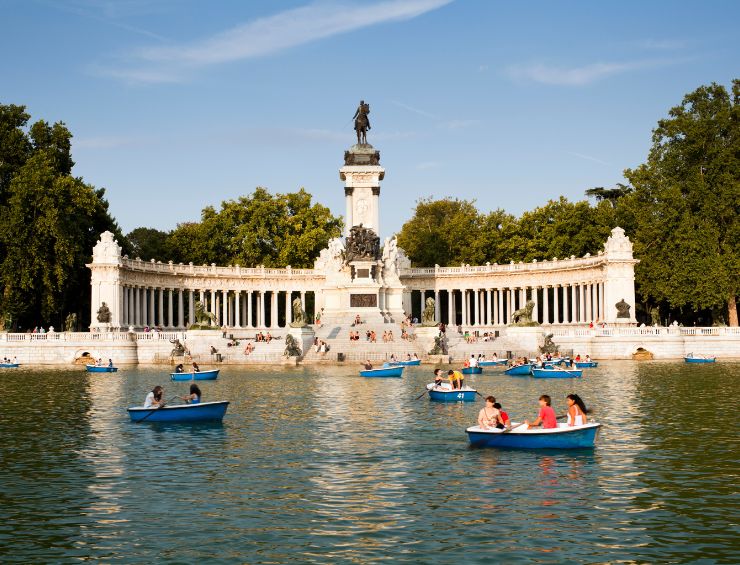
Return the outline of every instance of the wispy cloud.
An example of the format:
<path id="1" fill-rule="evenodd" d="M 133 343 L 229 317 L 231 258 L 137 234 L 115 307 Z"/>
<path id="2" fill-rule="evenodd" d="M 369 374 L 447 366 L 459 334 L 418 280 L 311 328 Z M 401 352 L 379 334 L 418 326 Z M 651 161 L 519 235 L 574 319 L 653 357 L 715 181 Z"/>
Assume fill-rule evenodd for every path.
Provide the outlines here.
<path id="1" fill-rule="evenodd" d="M 662 51 L 683 49 L 688 46 L 688 41 L 684 40 L 666 39 L 644 39 L 635 41 L 632 44 L 636 47 L 648 50 L 657 50 Z"/>
<path id="2" fill-rule="evenodd" d="M 343 4 L 319 2 L 253 20 L 210 37 L 187 44 L 147 47 L 138 49 L 128 55 L 120 65 L 96 66 L 96 72 L 135 83 L 162 82 L 174 82 L 183 80 L 194 70 L 217 64 L 261 57 L 283 50 L 318 40 L 379 24 L 409 20 L 448 4 L 453 0 L 386 0 L 369 4 Z"/>
<path id="3" fill-rule="evenodd" d="M 575 67 L 560 67 L 547 65 L 539 63 L 528 65 L 510 66 L 507 70 L 507 75 L 516 80 L 531 81 L 549 85 L 572 86 L 580 86 L 592 83 L 604 78 L 627 72 L 659 67 L 679 63 L 683 60 L 659 59 L 661 60 L 652 59 L 624 62 L 601 62 Z"/>
<path id="4" fill-rule="evenodd" d="M 433 121 L 437 127 L 449 129 L 461 129 L 480 124 L 480 120 L 468 119 L 457 119 L 445 120 L 427 111 L 409 105 L 396 100 L 391 100 L 391 103 L 410 112 L 423 116 Z"/>
<path id="5" fill-rule="evenodd" d="M 568 154 L 582 159 L 587 160 L 601 164 L 607 166 L 611 166 L 611 164 L 602 160 L 585 154 L 574 152 L 568 152 Z"/>
<path id="6" fill-rule="evenodd" d="M 401 108 L 405 109 L 409 111 L 436 121 L 440 119 L 433 114 L 423 110 L 406 104 L 395 100 L 390 100 L 393 104 Z"/>
<path id="7" fill-rule="evenodd" d="M 119 147 L 132 145 L 144 141 L 133 137 L 115 136 L 100 136 L 98 137 L 84 137 L 73 139 L 73 145 L 75 149 L 84 149 L 101 150 L 117 148 Z"/>
<path id="8" fill-rule="evenodd" d="M 426 170 L 435 168 L 439 167 L 440 163 L 435 161 L 425 161 L 427 162 L 422 162 L 416 165 L 417 170 Z"/>

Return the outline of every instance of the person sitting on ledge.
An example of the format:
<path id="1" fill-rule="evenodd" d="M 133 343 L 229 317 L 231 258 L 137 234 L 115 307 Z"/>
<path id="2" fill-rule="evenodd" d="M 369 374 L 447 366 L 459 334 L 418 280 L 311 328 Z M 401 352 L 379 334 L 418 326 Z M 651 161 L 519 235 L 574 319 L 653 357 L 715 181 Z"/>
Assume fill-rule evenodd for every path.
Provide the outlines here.
<path id="1" fill-rule="evenodd" d="M 184 367 L 182 363 L 181 363 L 177 365 L 175 369 L 175 373 L 183 373 L 184 371 Z"/>
<path id="2" fill-rule="evenodd" d="M 247 355 L 251 354 L 255 347 L 252 342 L 248 342 L 244 350 L 244 354 Z"/>
<path id="3" fill-rule="evenodd" d="M 375 343 L 377 342 L 376 337 L 376 333 L 373 329 L 373 331 L 371 331 L 371 343 Z"/>
<path id="4" fill-rule="evenodd" d="M 359 313 L 355 318 L 355 325 L 360 325 L 362 323 Z"/>
<path id="5" fill-rule="evenodd" d="M 187 403 L 190 404 L 200 404 L 202 395 L 201 391 L 197 385 L 198 384 L 190 384 L 189 394 L 181 398 Z"/>
<path id="6" fill-rule="evenodd" d="M 197 363 L 195 362 L 192 363 L 192 368 L 193 372 L 200 372 L 200 369 Z"/>
<path id="7" fill-rule="evenodd" d="M 388 336 L 387 331 L 384 331 L 382 337 L 384 343 L 387 343 L 388 341 Z"/>
<path id="8" fill-rule="evenodd" d="M 268 344 L 272 341 L 273 338 L 270 332 L 268 332 L 266 337 L 265 339 Z"/>
<path id="9" fill-rule="evenodd" d="M 373 368 L 373 366 L 369 359 L 368 360 L 367 358 L 365 362 L 361 364 L 364 368 L 366 370 L 372 370 Z"/>
<path id="10" fill-rule="evenodd" d="M 394 342 L 394 338 L 392 330 L 389 330 L 388 335 L 388 341 L 390 342 Z"/>

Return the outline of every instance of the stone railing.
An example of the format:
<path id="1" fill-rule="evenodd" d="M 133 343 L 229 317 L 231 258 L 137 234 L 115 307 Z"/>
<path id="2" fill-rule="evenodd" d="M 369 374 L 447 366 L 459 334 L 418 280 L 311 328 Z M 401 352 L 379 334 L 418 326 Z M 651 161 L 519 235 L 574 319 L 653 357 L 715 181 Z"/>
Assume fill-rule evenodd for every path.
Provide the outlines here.
<path id="1" fill-rule="evenodd" d="M 103 341 L 132 341 L 134 338 L 134 334 L 119 332 L 108 332 L 104 333 L 90 332 L 51 332 L 43 334 L 35 333 L 0 333 L 0 341 L 11 342 L 37 342 L 41 343 L 56 342 L 80 342 Z"/>
<path id="2" fill-rule="evenodd" d="M 526 263 L 522 262 L 505 264 L 488 264 L 480 266 L 463 265 L 455 267 L 436 267 L 403 269 L 399 272 L 401 277 L 452 276 L 519 272 L 533 272 L 557 270 L 590 268 L 604 265 L 607 260 L 602 251 L 596 256 L 587 255 L 581 258 L 573 257 L 561 260 L 555 259 L 547 261 L 534 261 Z"/>
<path id="3" fill-rule="evenodd" d="M 121 261 L 121 267 L 133 271 L 160 274 L 183 275 L 187 276 L 198 275 L 204 275 L 220 277 L 232 277 L 236 276 L 243 277 L 270 278 L 274 277 L 289 278 L 314 278 L 322 275 L 313 269 L 296 269 L 289 266 L 285 268 L 267 268 L 263 266 L 251 268 L 238 266 L 240 265 L 223 267 L 214 265 L 199 265 L 168 262 L 169 263 L 146 261 L 124 257 Z"/>
<path id="4" fill-rule="evenodd" d="M 662 327 L 649 326 L 643 327 L 583 328 L 561 328 L 549 326 L 545 331 L 552 334 L 556 337 L 610 337 L 641 336 L 740 336 L 740 328 L 736 327 L 682 327 L 678 326 Z"/>

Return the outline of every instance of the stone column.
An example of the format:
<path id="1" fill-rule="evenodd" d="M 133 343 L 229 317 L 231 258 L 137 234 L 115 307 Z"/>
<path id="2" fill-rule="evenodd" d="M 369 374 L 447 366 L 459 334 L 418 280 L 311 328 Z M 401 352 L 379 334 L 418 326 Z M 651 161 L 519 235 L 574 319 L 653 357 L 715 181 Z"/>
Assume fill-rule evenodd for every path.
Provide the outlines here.
<path id="1" fill-rule="evenodd" d="M 438 324 L 439 323 L 441 322 L 441 312 L 440 295 L 440 291 L 437 289 L 435 289 L 434 294 L 435 294 L 434 299 L 435 297 L 435 320 Z"/>
<path id="2" fill-rule="evenodd" d="M 219 315 L 218 314 L 217 304 L 216 299 L 216 290 L 211 290 L 210 293 L 210 298 L 211 302 L 210 304 L 209 311 L 215 316 Z M 212 322 L 211 325 L 213 325 Z"/>
<path id="3" fill-rule="evenodd" d="M 221 325 L 227 327 L 229 326 L 228 305 L 228 290 L 221 290 L 221 298 L 222 302 L 221 307 L 222 312 Z"/>
<path id="4" fill-rule="evenodd" d="M 293 322 L 292 316 L 291 297 L 291 291 L 286 291 L 285 298 L 285 327 L 289 327 L 291 322 Z"/>
<path id="5" fill-rule="evenodd" d="M 447 290 L 448 302 L 448 316 L 447 325 L 454 325 L 455 320 L 454 319 L 454 299 L 453 295 L 454 291 L 449 289 Z"/>
<path id="6" fill-rule="evenodd" d="M 553 324 L 560 324 L 559 307 L 559 285 L 553 285 Z"/>
<path id="7" fill-rule="evenodd" d="M 543 288 L 543 309 L 542 324 L 550 324 L 549 309 L 549 286 L 545 285 Z"/>
<path id="8" fill-rule="evenodd" d="M 188 325 L 195 324 L 194 303 L 194 292 L 191 288 L 189 291 L 188 310 Z"/>
<path id="9" fill-rule="evenodd" d="M 246 327 L 250 329 L 254 327 L 253 320 L 253 309 L 252 302 L 254 293 L 251 291 L 247 291 L 246 294 L 247 314 Z"/>
<path id="10" fill-rule="evenodd" d="M 300 295 L 301 303 L 303 311 L 305 312 L 307 317 L 308 310 L 307 312 L 306 297 L 306 292 L 301 290 Z"/>
<path id="11" fill-rule="evenodd" d="M 155 307 L 154 300 L 155 296 L 153 288 L 147 288 L 148 312 L 148 324 L 150 327 L 155 325 L 155 312 L 154 305 Z"/>
<path id="12" fill-rule="evenodd" d="M 577 286 L 577 285 L 573 283 L 570 288 L 571 290 L 571 311 L 570 322 L 575 324 L 578 320 Z"/>
<path id="13" fill-rule="evenodd" d="M 234 323 L 234 327 L 238 329 L 241 328 L 241 291 L 236 290 L 235 292 Z"/>
<path id="14" fill-rule="evenodd" d="M 123 298 L 121 314 L 121 326 L 127 325 L 128 321 L 127 319 L 128 309 L 128 296 L 127 287 L 123 286 L 122 289 L 122 296 Z"/>
<path id="15" fill-rule="evenodd" d="M 586 294 L 585 289 L 586 285 L 580 282 L 578 291 L 579 293 L 579 322 L 583 324 L 586 320 Z"/>
<path id="16" fill-rule="evenodd" d="M 259 305 L 259 312 L 258 327 L 266 327 L 266 313 L 265 294 L 265 290 L 260 290 L 258 295 Z"/>
<path id="17" fill-rule="evenodd" d="M 533 321 L 540 321 L 538 310 L 539 305 L 538 294 L 538 287 L 534 286 L 531 290 L 532 294 L 532 301 L 534 302 L 534 306 L 532 316 Z"/>
<path id="18" fill-rule="evenodd" d="M 141 322 L 140 299 L 140 295 L 138 286 L 134 290 L 134 325 L 138 327 Z"/>
<path id="19" fill-rule="evenodd" d="M 277 291 L 271 291 L 271 311 L 270 328 L 273 329 L 278 327 L 277 319 L 278 319 L 277 312 L 278 314 L 278 295 Z"/>
<path id="20" fill-rule="evenodd" d="M 421 322 L 423 318 L 423 313 L 425 305 L 424 306 L 425 298 L 425 290 L 420 290 L 420 314 L 419 321 Z"/>
<path id="21" fill-rule="evenodd" d="M 526 287 L 522 287 L 519 292 L 519 303 L 518 308 L 522 308 L 525 306 L 527 299 L 526 294 Z"/>
<path id="22" fill-rule="evenodd" d="M 178 321 L 177 328 L 185 328 L 184 317 L 184 293 L 183 289 L 178 289 Z"/>
<path id="23" fill-rule="evenodd" d="M 158 306 L 157 311 L 158 309 L 158 317 L 157 324 L 164 326 L 164 313 L 163 315 L 164 298 L 163 289 L 159 288 Z"/>
<path id="24" fill-rule="evenodd" d="M 471 313 L 472 323 L 471 325 L 475 326 L 479 326 L 479 293 L 478 289 L 472 289 L 471 292 Z"/>
<path id="25" fill-rule="evenodd" d="M 487 325 L 491 326 L 494 324 L 493 313 L 493 305 L 492 303 L 493 293 L 492 289 L 488 288 L 490 289 L 486 289 L 487 321 Z"/>
<path id="26" fill-rule="evenodd" d="M 174 327 L 173 312 L 173 289 L 169 287 L 168 292 L 168 306 L 167 315 L 168 327 Z"/>
<path id="27" fill-rule="evenodd" d="M 461 310 L 462 326 L 467 326 L 468 322 L 467 315 L 467 289 L 461 289 Z"/>

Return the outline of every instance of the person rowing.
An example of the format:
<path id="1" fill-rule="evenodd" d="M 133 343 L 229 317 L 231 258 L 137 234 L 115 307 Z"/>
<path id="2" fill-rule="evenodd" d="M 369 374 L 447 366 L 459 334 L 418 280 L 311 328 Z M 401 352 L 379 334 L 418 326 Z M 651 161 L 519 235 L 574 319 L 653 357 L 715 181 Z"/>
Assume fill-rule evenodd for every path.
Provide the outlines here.
<path id="1" fill-rule="evenodd" d="M 189 394 L 180 398 L 184 401 L 189 404 L 200 404 L 202 395 L 200 388 L 195 384 L 190 384 Z"/>
<path id="2" fill-rule="evenodd" d="M 540 410 L 537 419 L 531 423 L 529 421 L 525 420 L 528 429 L 542 425 L 542 429 L 553 429 L 558 427 L 556 416 L 551 404 L 551 399 L 549 395 L 543 395 L 539 397 Z"/>
<path id="3" fill-rule="evenodd" d="M 145 399 L 144 408 L 159 408 L 164 406 L 163 396 L 164 392 L 163 386 L 156 385 L 147 395 Z"/>

